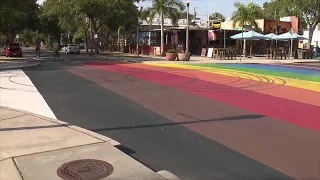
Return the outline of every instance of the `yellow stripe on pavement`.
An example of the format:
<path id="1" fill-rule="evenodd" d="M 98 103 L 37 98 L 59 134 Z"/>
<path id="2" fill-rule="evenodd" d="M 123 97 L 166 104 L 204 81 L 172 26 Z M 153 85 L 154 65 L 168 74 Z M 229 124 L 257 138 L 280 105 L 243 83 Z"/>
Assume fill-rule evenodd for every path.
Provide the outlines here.
<path id="1" fill-rule="evenodd" d="M 250 79 L 254 80 L 259 81 L 263 80 L 263 77 L 271 79 L 275 82 L 272 82 L 278 84 L 284 84 L 285 82 L 285 85 L 315 91 L 320 92 L 320 82 L 309 81 L 296 79 L 281 77 L 277 76 L 265 75 L 254 73 L 249 72 L 251 73 L 246 72 L 220 68 L 208 67 L 193 66 L 180 64 L 166 63 L 157 64 L 153 63 L 145 63 L 145 64 L 157 66 L 166 67 L 185 69 L 195 70 L 212 73 L 229 76 L 236 77 L 240 77 L 244 79 Z"/>

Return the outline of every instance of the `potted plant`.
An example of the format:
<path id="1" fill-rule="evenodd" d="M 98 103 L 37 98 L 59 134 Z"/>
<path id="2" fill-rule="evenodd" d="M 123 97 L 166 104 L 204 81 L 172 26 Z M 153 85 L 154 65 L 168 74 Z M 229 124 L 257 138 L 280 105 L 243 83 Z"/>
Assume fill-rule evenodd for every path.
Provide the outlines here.
<path id="1" fill-rule="evenodd" d="M 170 61 L 174 61 L 177 57 L 177 53 L 176 50 L 172 49 L 170 51 L 169 49 L 166 53 L 166 59 Z"/>
<path id="2" fill-rule="evenodd" d="M 179 51 L 177 54 L 177 56 L 178 60 L 183 61 L 189 61 L 190 59 L 190 53 L 186 53 L 183 51 Z"/>

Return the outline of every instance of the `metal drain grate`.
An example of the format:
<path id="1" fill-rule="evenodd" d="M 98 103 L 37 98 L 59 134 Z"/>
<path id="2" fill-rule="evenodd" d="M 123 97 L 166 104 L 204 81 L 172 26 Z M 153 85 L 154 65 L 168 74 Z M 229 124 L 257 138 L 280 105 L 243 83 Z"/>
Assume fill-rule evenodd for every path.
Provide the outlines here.
<path id="1" fill-rule="evenodd" d="M 92 159 L 80 159 L 82 160 L 77 160 L 66 163 L 62 165 L 57 169 L 57 173 L 59 177 L 65 180 L 98 180 L 106 177 L 112 174 L 113 170 L 113 166 L 110 164 L 104 161 Z"/>

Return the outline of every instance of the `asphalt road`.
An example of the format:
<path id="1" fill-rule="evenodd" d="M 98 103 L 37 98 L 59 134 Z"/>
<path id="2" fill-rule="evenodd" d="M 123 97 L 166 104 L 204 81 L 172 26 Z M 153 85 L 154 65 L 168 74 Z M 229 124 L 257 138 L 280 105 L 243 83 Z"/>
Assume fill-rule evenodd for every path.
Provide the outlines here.
<path id="1" fill-rule="evenodd" d="M 123 151 L 155 171 L 168 170 L 185 180 L 207 179 L 228 180 L 286 180 L 292 178 L 247 156 L 227 147 L 205 135 L 200 131 L 194 130 L 199 127 L 206 130 L 206 124 L 213 123 L 226 123 L 233 121 L 259 121 L 269 118 L 216 101 L 210 100 L 169 87 L 146 81 L 124 74 L 87 67 L 80 62 L 73 62 L 69 60 L 89 60 L 93 58 L 74 55 L 61 55 L 62 61 L 55 63 L 49 53 L 44 55 L 43 60 L 52 60 L 51 62 L 44 61 L 41 67 L 24 70 L 42 95 L 58 119 L 91 130 L 119 141 L 123 146 L 119 148 Z M 213 113 L 212 107 L 218 109 L 219 113 Z M 34 55 L 30 51 L 26 53 L 30 57 Z M 231 137 L 233 132 L 230 132 Z"/>

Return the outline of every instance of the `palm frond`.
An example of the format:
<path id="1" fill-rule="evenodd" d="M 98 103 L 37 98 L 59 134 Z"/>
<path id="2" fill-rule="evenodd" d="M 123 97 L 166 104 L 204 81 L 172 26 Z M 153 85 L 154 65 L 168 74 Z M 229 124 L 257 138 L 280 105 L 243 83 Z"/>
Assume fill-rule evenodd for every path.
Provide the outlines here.
<path id="1" fill-rule="evenodd" d="M 258 25 L 255 20 L 258 19 L 263 18 L 263 13 L 262 8 L 258 5 L 252 2 L 246 5 L 242 3 L 238 2 L 235 2 L 234 5 L 237 9 L 235 12 L 234 11 L 231 18 L 233 21 L 233 26 L 235 26 L 238 22 L 240 27 L 247 24 L 253 26 L 255 26 L 255 28 L 258 28 Z"/>

